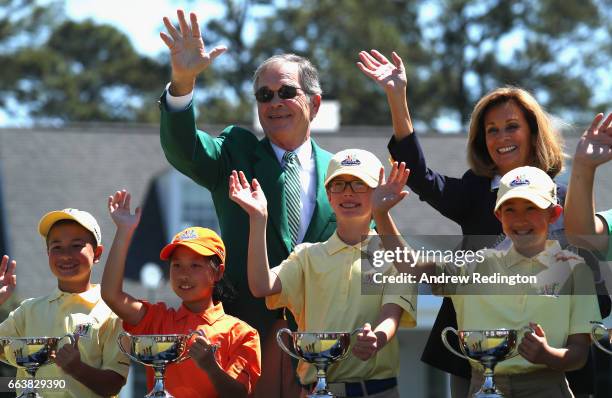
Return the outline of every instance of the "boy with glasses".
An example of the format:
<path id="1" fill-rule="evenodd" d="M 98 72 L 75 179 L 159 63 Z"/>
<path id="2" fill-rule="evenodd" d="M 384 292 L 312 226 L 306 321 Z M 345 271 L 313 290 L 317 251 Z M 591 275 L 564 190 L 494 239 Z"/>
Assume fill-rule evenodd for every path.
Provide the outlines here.
<path id="1" fill-rule="evenodd" d="M 270 269 L 266 254 L 266 229 L 268 204 L 258 181 L 254 179 L 250 185 L 243 173 L 234 172 L 230 178 L 230 198 L 237 203 L 249 214 L 250 222 L 248 269 L 248 281 L 252 295 L 265 298 L 269 309 L 287 307 L 295 317 L 299 331 L 349 331 L 362 326 L 349 357 L 328 371 L 328 389 L 338 397 L 354 397 L 363 396 L 385 398 L 399 397 L 397 387 L 397 376 L 399 361 L 399 349 L 397 340 L 393 338 L 399 326 L 416 326 L 416 289 L 403 296 L 383 294 L 374 295 L 362 294 L 362 273 L 361 264 L 362 250 L 377 235 L 370 227 L 371 219 L 375 220 L 381 233 L 396 233 L 388 211 L 408 193 L 401 191 L 409 175 L 404 164 L 394 164 L 388 182 L 384 182 L 384 170 L 379 160 L 367 151 L 352 149 L 338 152 L 329 163 L 325 180 L 326 193 L 337 219 L 337 231 L 325 242 L 298 245 L 288 258 L 278 266 Z M 297 370 L 303 387 L 302 396 L 306 395 L 315 379 L 315 368 L 301 361 Z"/>

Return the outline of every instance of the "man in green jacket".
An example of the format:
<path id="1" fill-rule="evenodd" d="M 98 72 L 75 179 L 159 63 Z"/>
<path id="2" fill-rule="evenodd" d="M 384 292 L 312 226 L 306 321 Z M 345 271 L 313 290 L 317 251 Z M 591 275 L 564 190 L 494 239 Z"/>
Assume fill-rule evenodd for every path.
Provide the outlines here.
<path id="1" fill-rule="evenodd" d="M 269 215 L 267 241 L 270 267 L 278 265 L 300 242 L 315 242 L 327 240 L 336 229 L 335 218 L 327 199 L 323 180 L 331 154 L 318 147 L 310 137 L 310 126 L 321 104 L 321 91 L 316 70 L 308 60 L 292 54 L 275 56 L 265 61 L 256 71 L 253 84 L 260 122 L 266 137 L 259 141 L 251 131 L 235 126 L 228 126 L 217 138 L 196 129 L 192 98 L 196 76 L 208 68 L 215 58 L 227 50 L 220 45 L 207 53 L 195 14 L 191 13 L 188 23 L 183 10 L 177 10 L 179 29 L 175 28 L 168 18 L 163 19 L 168 33 L 162 32 L 161 37 L 170 50 L 172 69 L 171 82 L 161 99 L 161 144 L 167 159 L 176 169 L 210 190 L 218 217 L 222 236 L 227 248 L 226 276 L 236 289 L 239 296 L 234 302 L 223 303 L 227 312 L 247 322 L 258 330 L 262 339 L 262 375 L 254 396 L 295 396 L 295 376 L 287 358 L 282 356 L 275 341 L 275 330 L 285 324 L 280 313 L 266 310 L 264 300 L 251 297 L 247 284 L 246 263 L 248 252 L 249 221 L 247 215 L 228 197 L 228 180 L 232 170 L 242 170 L 249 181 L 256 177 L 268 198 Z"/>

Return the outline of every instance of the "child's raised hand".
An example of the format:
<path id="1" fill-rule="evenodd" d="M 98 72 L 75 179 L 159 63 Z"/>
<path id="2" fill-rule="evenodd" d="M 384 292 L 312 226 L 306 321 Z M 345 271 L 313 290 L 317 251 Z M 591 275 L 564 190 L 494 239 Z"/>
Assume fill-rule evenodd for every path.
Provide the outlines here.
<path id="1" fill-rule="evenodd" d="M 594 118 L 590 127 L 585 131 L 580 140 L 576 149 L 574 163 L 580 165 L 595 168 L 608 161 L 612 160 L 612 113 L 610 113 L 604 121 L 604 114 L 599 113 Z"/>
<path id="2" fill-rule="evenodd" d="M 370 323 L 365 323 L 362 331 L 357 334 L 355 343 L 352 348 L 352 352 L 354 356 L 364 361 L 368 360 L 373 357 L 376 353 L 378 349 L 377 341 L 378 341 L 376 334 L 372 331 Z"/>
<path id="3" fill-rule="evenodd" d="M 0 305 L 6 302 L 10 297 L 16 286 L 16 274 L 15 276 L 16 260 L 10 260 L 8 255 L 4 255 L 0 263 Z"/>
<path id="4" fill-rule="evenodd" d="M 130 208 L 131 194 L 125 190 L 118 191 L 113 195 L 108 197 L 108 206 L 111 217 L 118 228 L 128 228 L 132 230 L 138 226 L 140 220 L 141 212 L 140 207 L 136 208 L 135 213 L 131 214 Z"/>
<path id="5" fill-rule="evenodd" d="M 536 333 L 526 332 L 518 348 L 519 354 L 532 363 L 537 364 L 542 364 L 547 365 L 550 358 L 550 346 L 548 345 L 545 333 L 543 329 L 539 324 L 531 322 L 530 326 Z"/>
<path id="6" fill-rule="evenodd" d="M 251 186 L 242 171 L 238 172 L 234 170 L 229 178 L 229 198 L 236 203 L 252 217 L 254 216 L 267 217 L 267 201 L 263 191 L 260 185 L 256 179 L 253 179 Z"/>
<path id="7" fill-rule="evenodd" d="M 387 181 L 385 181 L 384 168 L 381 167 L 379 177 L 379 184 L 372 194 L 372 200 L 373 212 L 376 214 L 383 214 L 387 212 L 400 201 L 409 194 L 408 191 L 403 190 L 408 178 L 410 170 L 406 168 L 405 162 L 400 163 L 394 162 Z"/>

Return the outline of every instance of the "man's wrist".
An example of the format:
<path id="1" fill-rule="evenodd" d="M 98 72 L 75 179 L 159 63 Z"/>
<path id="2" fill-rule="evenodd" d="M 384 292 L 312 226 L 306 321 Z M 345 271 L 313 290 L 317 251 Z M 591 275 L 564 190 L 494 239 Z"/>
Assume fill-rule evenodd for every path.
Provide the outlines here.
<path id="1" fill-rule="evenodd" d="M 194 90 L 195 84 L 195 77 L 187 78 L 179 78 L 173 77 L 171 81 L 170 85 L 168 89 L 169 93 L 173 96 L 178 97 L 184 96 L 190 94 Z"/>

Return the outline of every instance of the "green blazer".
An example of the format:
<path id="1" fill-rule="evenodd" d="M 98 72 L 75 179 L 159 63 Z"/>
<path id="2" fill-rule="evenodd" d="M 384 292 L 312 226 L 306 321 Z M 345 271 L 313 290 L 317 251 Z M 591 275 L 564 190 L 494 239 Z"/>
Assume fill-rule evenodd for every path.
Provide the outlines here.
<path id="1" fill-rule="evenodd" d="M 274 267 L 286 259 L 293 249 L 291 242 L 283 191 L 284 179 L 281 167 L 267 138 L 260 140 L 250 131 L 236 126 L 229 126 L 216 138 L 196 128 L 193 107 L 181 112 L 167 112 L 164 102 L 166 96 L 162 97 L 160 139 L 166 158 L 176 169 L 207 189 L 211 192 L 227 254 L 225 275 L 238 291 L 239 298 L 233 303 L 223 303 L 227 312 L 242 319 L 257 329 L 263 338 L 271 324 L 278 318 L 278 313 L 266 309 L 264 300 L 254 298 L 249 291 L 246 271 L 248 250 L 249 220 L 247 213 L 229 199 L 228 190 L 229 176 L 232 170 L 243 171 L 248 180 L 258 179 L 267 198 L 268 206 L 267 248 L 270 267 Z M 321 148 L 311 139 L 317 178 L 316 205 L 303 242 L 326 241 L 336 229 L 336 220 L 327 198 L 323 182 L 331 154 Z"/>

